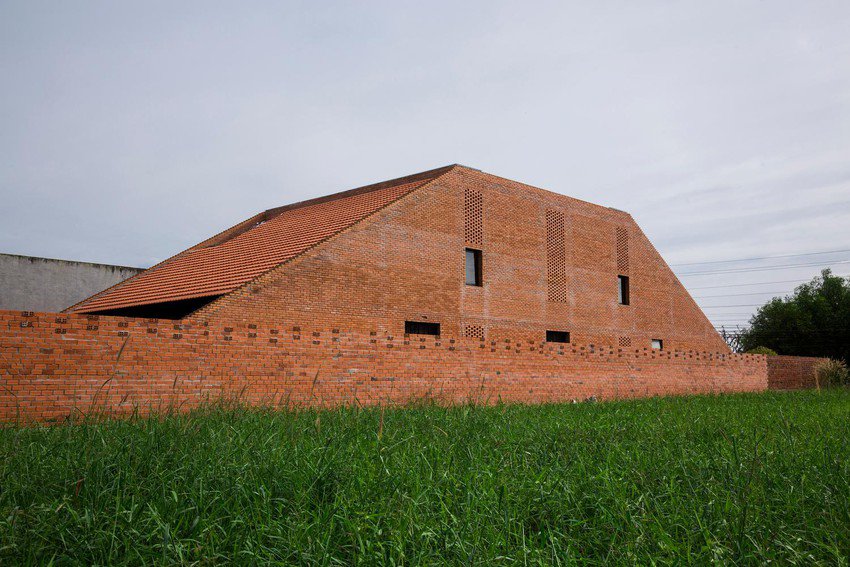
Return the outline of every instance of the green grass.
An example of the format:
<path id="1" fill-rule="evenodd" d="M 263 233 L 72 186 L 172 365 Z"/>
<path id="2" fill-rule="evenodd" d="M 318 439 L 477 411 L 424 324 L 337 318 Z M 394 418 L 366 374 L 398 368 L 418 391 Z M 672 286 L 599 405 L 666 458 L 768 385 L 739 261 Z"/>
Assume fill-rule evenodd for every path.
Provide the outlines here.
<path id="1" fill-rule="evenodd" d="M 0 564 L 260 563 L 309 564 L 540 564 L 755 563 L 848 564 L 850 533 L 850 392 L 833 391 L 648 400 L 599 404 L 443 408 L 427 405 L 384 412 L 379 409 L 287 412 L 219 408 L 163 418 L 0 430 Z"/>

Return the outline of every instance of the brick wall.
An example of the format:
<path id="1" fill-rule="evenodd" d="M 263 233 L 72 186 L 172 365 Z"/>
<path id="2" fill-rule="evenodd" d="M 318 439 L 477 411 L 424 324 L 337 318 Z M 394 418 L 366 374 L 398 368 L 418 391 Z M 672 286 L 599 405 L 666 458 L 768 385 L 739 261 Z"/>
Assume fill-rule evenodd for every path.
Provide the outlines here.
<path id="1" fill-rule="evenodd" d="M 491 333 L 484 341 L 453 332 L 437 337 L 316 326 L 308 322 L 272 325 L 265 321 L 214 322 L 201 320 L 167 321 L 84 315 L 0 311 L 0 420 L 51 420 L 102 409 L 114 413 L 170 407 L 189 408 L 208 400 L 237 397 L 248 403 L 314 405 L 401 403 L 428 397 L 446 403 L 466 401 L 535 403 L 580 400 L 593 396 L 601 399 L 740 391 L 763 391 L 768 387 L 765 356 L 691 351 L 653 351 L 645 347 L 630 348 L 585 342 L 554 344 Z"/>
<path id="2" fill-rule="evenodd" d="M 668 349 L 729 352 L 727 346 L 629 214 L 459 166 L 346 231 L 199 310 L 194 316 L 211 324 L 256 323 L 271 327 L 311 321 L 314 325 L 401 336 L 405 320 L 440 322 L 444 332 L 453 336 L 470 335 L 540 341 L 548 330 L 568 331 L 577 342 L 648 348 L 652 339 L 662 339 Z M 464 247 L 483 251 L 483 287 L 464 285 Z M 617 275 L 630 277 L 631 305 L 618 305 Z"/>
<path id="3" fill-rule="evenodd" d="M 826 359 L 814 357 L 780 356 L 767 356 L 768 381 L 769 389 L 774 390 L 783 390 L 816 388 L 815 366 Z"/>

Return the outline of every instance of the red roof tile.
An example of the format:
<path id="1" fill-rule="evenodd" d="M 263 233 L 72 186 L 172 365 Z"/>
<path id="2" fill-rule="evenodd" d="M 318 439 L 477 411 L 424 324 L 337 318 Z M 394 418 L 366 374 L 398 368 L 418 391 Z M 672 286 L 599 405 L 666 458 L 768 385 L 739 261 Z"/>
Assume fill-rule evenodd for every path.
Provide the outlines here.
<path id="1" fill-rule="evenodd" d="M 244 226 L 247 221 L 153 267 L 68 309 L 73 312 L 93 312 L 188 299 L 220 295 L 233 291 L 280 264 L 297 256 L 313 246 L 362 220 L 442 174 L 447 168 L 425 173 L 267 211 L 256 217 L 254 223 Z"/>

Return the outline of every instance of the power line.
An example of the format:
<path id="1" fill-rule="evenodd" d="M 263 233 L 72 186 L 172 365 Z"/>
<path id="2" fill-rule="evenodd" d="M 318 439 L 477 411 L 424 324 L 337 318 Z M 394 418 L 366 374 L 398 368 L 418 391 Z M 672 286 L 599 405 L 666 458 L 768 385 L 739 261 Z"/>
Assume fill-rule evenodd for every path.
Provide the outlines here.
<path id="1" fill-rule="evenodd" d="M 754 312 L 749 312 L 745 313 L 706 313 L 707 316 L 717 318 L 723 317 L 744 318 L 744 317 L 748 318 L 756 314 Z"/>
<path id="2" fill-rule="evenodd" d="M 727 308 L 734 307 L 759 307 L 765 304 L 762 303 L 758 303 L 756 304 L 741 304 L 727 305 L 705 306 L 701 306 L 702 309 Z"/>
<path id="3" fill-rule="evenodd" d="M 748 317 L 753 314 L 750 310 L 745 313 L 743 313 L 736 311 L 728 313 L 711 313 L 710 315 L 713 317 L 739 316 L 744 317 Z"/>
<path id="4" fill-rule="evenodd" d="M 830 346 L 835 345 L 837 341 L 824 334 L 798 333 L 776 333 L 764 332 L 763 334 L 765 338 L 776 338 L 781 339 L 796 338 L 800 337 L 800 343 L 803 344 L 830 345 Z M 725 329 L 727 334 L 739 334 L 745 330 L 743 329 L 736 329 L 740 333 L 731 333 L 729 329 Z M 716 332 L 722 333 L 723 329 L 715 329 Z M 835 334 L 831 331 L 827 331 L 828 334 Z"/>
<path id="5" fill-rule="evenodd" d="M 759 331 L 759 335 L 772 336 L 779 338 L 800 337 L 805 342 L 811 343 L 830 344 L 839 343 L 838 339 L 829 338 L 837 332 L 845 331 L 845 329 L 837 329 L 839 330 L 812 331 L 808 332 L 790 333 L 763 331 Z M 729 333 L 730 329 L 726 329 L 716 328 L 715 330 L 719 332 L 723 330 Z M 745 329 L 738 329 L 737 330 L 742 331 Z"/>
<path id="6" fill-rule="evenodd" d="M 761 332 L 767 333 L 788 334 L 797 334 L 820 333 L 833 333 L 840 331 L 848 330 L 848 327 L 832 327 L 828 328 L 820 328 L 808 330 L 803 330 L 799 329 L 795 330 L 780 329 L 774 330 L 765 330 Z M 722 325 L 715 325 L 715 328 L 718 328 Z"/>
<path id="7" fill-rule="evenodd" d="M 779 281 L 761 282 L 742 284 L 730 284 L 710 286 L 694 287 L 687 288 L 690 290 L 713 289 L 732 287 L 746 287 L 750 286 L 774 284 L 785 283 L 808 283 L 812 278 L 807 279 L 800 279 Z M 845 275 L 846 276 L 836 276 L 841 278 L 849 277 Z"/>
<path id="8" fill-rule="evenodd" d="M 752 261 L 781 258 L 800 257 L 804 256 L 823 255 L 850 252 L 850 249 L 844 249 L 840 250 L 835 250 L 827 251 L 792 254 L 755 257 L 734 259 L 730 260 L 722 260 L 698 262 L 693 262 L 676 264 L 672 264 L 669 266 L 680 266 L 701 265 Z"/>
<path id="9" fill-rule="evenodd" d="M 733 318 L 744 317 L 748 318 L 752 316 L 756 313 L 755 310 L 742 310 L 739 312 L 714 313 L 704 312 L 707 316 L 715 318 L 722 317 L 728 317 Z"/>
<path id="10" fill-rule="evenodd" d="M 765 291 L 763 292 L 746 293 L 736 294 L 723 294 L 715 295 L 697 296 L 693 296 L 693 299 L 715 298 L 728 297 L 737 297 L 744 296 L 761 295 L 772 294 L 776 295 L 781 294 L 788 294 L 792 292 L 788 291 Z"/>
<path id="11" fill-rule="evenodd" d="M 820 266 L 828 268 L 833 265 L 850 263 L 850 260 L 839 260 L 841 261 L 823 262 L 800 264 L 790 264 L 777 266 L 754 268 L 731 269 L 725 270 L 717 270 L 676 274 L 680 277 L 700 275 L 737 273 L 755 272 L 776 270 L 794 268 Z"/>

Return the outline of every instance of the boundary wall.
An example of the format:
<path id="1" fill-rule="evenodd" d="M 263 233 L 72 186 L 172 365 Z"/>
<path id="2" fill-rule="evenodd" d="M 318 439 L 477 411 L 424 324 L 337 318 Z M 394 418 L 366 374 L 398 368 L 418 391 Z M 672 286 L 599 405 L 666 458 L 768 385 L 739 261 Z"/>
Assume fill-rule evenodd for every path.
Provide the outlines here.
<path id="1" fill-rule="evenodd" d="M 477 338 L 411 335 L 398 336 L 333 328 L 315 328 L 306 323 L 288 323 L 273 327 L 244 323 L 231 325 L 191 320 L 178 321 L 89 315 L 0 311 L 0 421 L 50 421 L 97 412 L 123 414 L 171 408 L 188 409 L 215 400 L 236 398 L 249 404 L 326 407 L 347 404 L 401 404 L 429 398 L 441 403 L 538 403 L 674 395 L 765 391 L 768 387 L 769 357 L 759 355 L 621 348 L 607 345 L 551 343 L 507 337 Z"/>
<path id="2" fill-rule="evenodd" d="M 815 357 L 805 357 L 776 355 L 767 357 L 768 378 L 768 387 L 772 390 L 785 390 L 808 389 L 816 387 L 815 369 L 818 364 L 827 359 Z"/>

